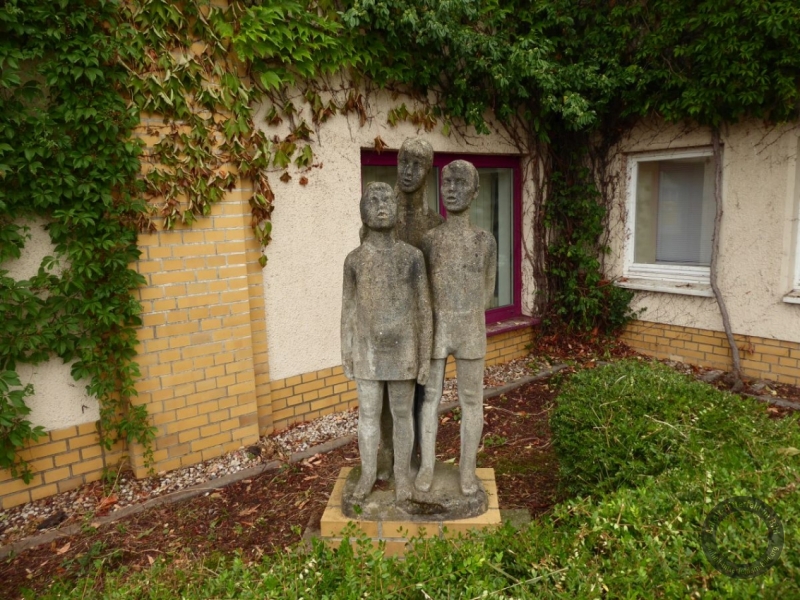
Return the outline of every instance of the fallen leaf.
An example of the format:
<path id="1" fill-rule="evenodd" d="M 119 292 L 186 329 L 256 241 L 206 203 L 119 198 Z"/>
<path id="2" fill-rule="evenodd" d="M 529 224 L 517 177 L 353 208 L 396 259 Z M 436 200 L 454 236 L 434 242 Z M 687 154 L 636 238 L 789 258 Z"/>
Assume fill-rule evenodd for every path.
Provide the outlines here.
<path id="1" fill-rule="evenodd" d="M 56 553 L 59 555 L 63 555 L 65 553 L 69 550 L 71 546 L 71 542 L 67 542 L 63 547 L 56 549 Z"/>
<path id="2" fill-rule="evenodd" d="M 794 456 L 800 454 L 800 450 L 796 448 L 792 447 L 787 447 L 783 448 L 780 448 L 776 451 L 780 454 L 787 456 Z"/>
<path id="3" fill-rule="evenodd" d="M 286 183 L 291 180 L 291 176 L 289 175 L 288 171 L 285 171 L 281 176 L 279 179 L 283 182 Z"/>
<path id="4" fill-rule="evenodd" d="M 259 506 L 255 506 L 248 509 L 241 510 L 238 514 L 240 516 L 247 516 L 253 514 L 257 511 L 258 507 Z"/>
<path id="5" fill-rule="evenodd" d="M 306 178 L 308 177 L 302 176 L 299 181 L 299 184 L 302 186 L 306 186 L 308 183 L 308 179 Z"/>
<path id="6" fill-rule="evenodd" d="M 108 496 L 103 498 L 102 498 L 98 505 L 97 511 L 103 511 L 118 503 L 118 497 L 115 493 Z"/>
<path id="7" fill-rule="evenodd" d="M 155 562 L 153 557 L 151 555 L 147 555 L 147 558 L 150 565 L 152 566 L 154 563 Z"/>

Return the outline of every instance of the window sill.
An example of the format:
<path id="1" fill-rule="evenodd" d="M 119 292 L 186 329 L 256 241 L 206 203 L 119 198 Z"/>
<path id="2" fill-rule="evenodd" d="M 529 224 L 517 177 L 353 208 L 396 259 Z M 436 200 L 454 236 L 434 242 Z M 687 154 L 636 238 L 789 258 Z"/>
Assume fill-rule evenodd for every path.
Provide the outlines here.
<path id="1" fill-rule="evenodd" d="M 521 315 L 515 317 L 509 318 L 501 321 L 486 325 L 486 334 L 487 338 L 509 332 L 531 327 L 538 325 L 541 321 L 541 318 Z"/>
<path id="2" fill-rule="evenodd" d="M 800 290 L 795 289 L 783 297 L 782 300 L 784 303 L 795 304 L 800 304 Z"/>
<path id="3" fill-rule="evenodd" d="M 704 297 L 713 297 L 713 293 L 710 284 L 691 282 L 685 282 L 662 280 L 654 280 L 642 278 L 624 278 L 614 282 L 616 286 L 624 288 L 641 291 L 655 292 Z"/>

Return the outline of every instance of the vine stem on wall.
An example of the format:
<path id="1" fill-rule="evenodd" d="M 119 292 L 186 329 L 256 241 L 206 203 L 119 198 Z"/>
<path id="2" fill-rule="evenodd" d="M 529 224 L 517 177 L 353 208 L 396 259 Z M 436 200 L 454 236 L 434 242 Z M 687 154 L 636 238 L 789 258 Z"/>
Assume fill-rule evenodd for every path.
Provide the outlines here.
<path id="1" fill-rule="evenodd" d="M 731 352 L 733 363 L 734 373 L 736 377 L 735 388 L 742 386 L 742 371 L 739 350 L 734 338 L 729 313 L 718 282 L 719 242 L 723 216 L 722 193 L 722 159 L 720 134 L 719 129 L 715 127 L 712 131 L 712 143 L 715 166 L 714 186 L 715 216 L 712 240 L 712 247 L 710 269 L 710 283 L 721 314 L 724 329 Z"/>

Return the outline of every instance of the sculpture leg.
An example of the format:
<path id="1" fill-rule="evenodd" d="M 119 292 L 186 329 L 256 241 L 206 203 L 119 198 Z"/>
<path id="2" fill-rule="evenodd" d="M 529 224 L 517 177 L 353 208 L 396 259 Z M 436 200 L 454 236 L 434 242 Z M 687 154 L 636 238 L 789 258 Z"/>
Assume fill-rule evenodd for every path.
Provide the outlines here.
<path id="1" fill-rule="evenodd" d="M 430 490 L 433 478 L 436 453 L 436 438 L 438 427 L 438 407 L 441 400 L 446 363 L 446 359 L 432 359 L 428 381 L 425 387 L 425 396 L 419 419 L 421 464 L 414 484 L 418 490 L 425 492 Z"/>
<path id="2" fill-rule="evenodd" d="M 364 499 L 371 491 L 376 481 L 378 448 L 380 440 L 380 418 L 384 385 L 381 381 L 364 380 L 358 379 L 357 384 L 359 403 L 358 441 L 361 464 L 361 475 L 353 493 L 354 499 Z"/>
<path id="3" fill-rule="evenodd" d="M 393 471 L 394 456 L 393 443 L 393 424 L 388 390 L 382 385 L 382 409 L 380 419 L 380 444 L 378 452 L 377 465 L 377 478 L 386 481 L 391 478 Z"/>
<path id="4" fill-rule="evenodd" d="M 390 401 L 394 432 L 394 461 L 395 497 L 398 502 L 409 499 L 412 495 L 410 469 L 411 456 L 414 440 L 413 411 L 415 380 L 406 381 L 389 381 L 387 385 Z"/>
<path id="5" fill-rule="evenodd" d="M 477 453 L 482 434 L 483 424 L 483 385 L 484 359 L 467 360 L 463 359 L 456 359 L 459 402 L 462 410 L 461 433 L 460 478 L 462 493 L 470 496 L 478 491 L 478 481 L 475 473 Z"/>

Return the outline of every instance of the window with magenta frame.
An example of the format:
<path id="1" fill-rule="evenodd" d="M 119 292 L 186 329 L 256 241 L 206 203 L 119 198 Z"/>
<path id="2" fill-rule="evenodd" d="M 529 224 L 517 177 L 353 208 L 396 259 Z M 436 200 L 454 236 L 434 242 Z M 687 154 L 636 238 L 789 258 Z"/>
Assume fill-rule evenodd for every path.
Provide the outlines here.
<path id="1" fill-rule="evenodd" d="M 505 155 L 486 155 L 435 153 L 433 165 L 427 180 L 427 197 L 430 208 L 446 218 L 446 211 L 440 199 L 439 188 L 442 167 L 457 159 L 468 160 L 478 169 L 480 179 L 479 195 L 470 207 L 470 219 L 473 224 L 492 233 L 497 241 L 498 255 L 495 293 L 486 310 L 486 324 L 492 324 L 521 315 L 521 180 L 520 161 L 518 157 Z M 362 185 L 375 181 L 380 181 L 395 186 L 397 178 L 397 151 L 376 152 L 362 149 L 361 160 Z"/>

